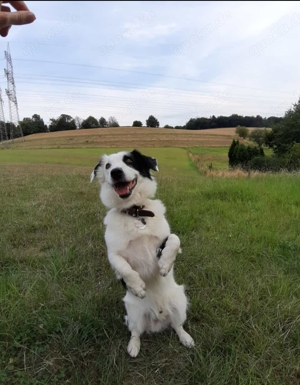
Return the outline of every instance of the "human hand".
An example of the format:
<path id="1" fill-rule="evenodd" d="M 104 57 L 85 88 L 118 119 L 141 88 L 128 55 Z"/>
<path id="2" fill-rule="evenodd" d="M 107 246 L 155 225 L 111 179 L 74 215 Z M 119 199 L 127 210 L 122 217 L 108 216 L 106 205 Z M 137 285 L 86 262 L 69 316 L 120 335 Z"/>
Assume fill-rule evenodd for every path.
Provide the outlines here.
<path id="1" fill-rule="evenodd" d="M 0 1 L 0 34 L 2 37 L 6 37 L 12 25 L 22 25 L 31 23 L 36 19 L 34 14 L 31 12 L 23 1 Z M 4 3 L 9 3 L 17 12 L 11 12 L 11 9 L 8 7 L 1 4 Z"/>

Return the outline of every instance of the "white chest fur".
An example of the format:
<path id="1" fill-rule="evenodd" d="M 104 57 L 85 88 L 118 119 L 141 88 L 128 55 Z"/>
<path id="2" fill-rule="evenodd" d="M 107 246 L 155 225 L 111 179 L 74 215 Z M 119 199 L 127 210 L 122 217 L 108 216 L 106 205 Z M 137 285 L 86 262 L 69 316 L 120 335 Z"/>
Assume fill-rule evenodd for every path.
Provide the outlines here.
<path id="1" fill-rule="evenodd" d="M 165 208 L 161 201 L 157 200 L 148 200 L 145 205 L 145 209 L 152 211 L 155 217 L 145 217 L 138 219 L 123 213 L 115 209 L 110 210 L 104 220 L 106 226 L 105 239 L 109 254 L 117 254 L 123 257 L 131 266 L 135 271 L 139 272 L 142 279 L 146 280 L 157 273 L 157 249 L 163 241 L 170 233 L 170 228 L 165 216 Z"/>

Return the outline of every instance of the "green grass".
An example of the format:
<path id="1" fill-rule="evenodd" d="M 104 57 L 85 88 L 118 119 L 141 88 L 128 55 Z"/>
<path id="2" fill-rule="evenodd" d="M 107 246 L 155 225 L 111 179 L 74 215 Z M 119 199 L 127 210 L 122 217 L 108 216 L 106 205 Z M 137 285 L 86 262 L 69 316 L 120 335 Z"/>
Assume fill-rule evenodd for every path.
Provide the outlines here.
<path id="1" fill-rule="evenodd" d="M 190 305 L 186 327 L 196 341 L 196 349 L 189 350 L 180 345 L 174 332 L 168 331 L 158 334 L 142 336 L 141 354 L 134 360 L 125 353 L 129 334 L 123 322 L 124 310 L 122 302 L 123 288 L 116 280 L 107 260 L 103 236 L 104 228 L 102 222 L 105 210 L 99 199 L 98 183 L 89 184 L 89 175 L 102 150 L 86 150 L 0 151 L 0 186 L 1 190 L 0 223 L 1 227 L 0 248 L 0 384 L 19 385 L 66 384 L 78 385 L 105 384 L 140 384 L 267 385 L 300 384 L 300 236 L 299 227 L 300 213 L 299 176 L 280 175 L 241 179 L 206 178 L 197 173 L 183 149 L 149 149 L 145 152 L 158 157 L 160 171 L 157 175 L 158 183 L 158 196 L 167 206 L 167 217 L 173 230 L 181 239 L 183 251 L 176 261 L 175 273 L 178 283 L 185 283 Z"/>
<path id="2" fill-rule="evenodd" d="M 193 147 L 189 149 L 192 153 L 193 155 L 197 155 L 199 157 L 200 163 L 201 164 L 208 167 L 211 163 L 214 170 L 228 169 L 228 147 L 213 147 L 209 148 L 203 147 Z"/>
<path id="3" fill-rule="evenodd" d="M 14 164 L 18 163 L 41 164 L 51 164 L 64 165 L 85 166 L 94 167 L 102 154 L 110 154 L 119 151 L 132 151 L 132 149 L 108 148 L 83 149 L 79 148 L 77 149 L 46 149 L 26 150 L 0 150 L 0 164 Z M 174 173 L 185 174 L 186 170 L 195 168 L 191 164 L 190 160 L 186 156 L 186 151 L 181 148 L 157 148 L 153 149 L 145 148 L 138 148 L 142 153 L 156 157 L 158 160 L 158 164 L 162 163 L 164 165 L 162 173 L 169 174 Z"/>
<path id="4" fill-rule="evenodd" d="M 212 164 L 212 170 L 221 170 L 228 169 L 228 147 L 192 147 L 188 149 L 194 156 L 196 155 L 200 161 L 199 164 L 205 167 L 207 167 Z M 264 147 L 264 152 L 266 156 L 271 156 L 273 153 L 271 149 Z M 251 143 L 252 146 L 258 146 L 254 143 Z"/>

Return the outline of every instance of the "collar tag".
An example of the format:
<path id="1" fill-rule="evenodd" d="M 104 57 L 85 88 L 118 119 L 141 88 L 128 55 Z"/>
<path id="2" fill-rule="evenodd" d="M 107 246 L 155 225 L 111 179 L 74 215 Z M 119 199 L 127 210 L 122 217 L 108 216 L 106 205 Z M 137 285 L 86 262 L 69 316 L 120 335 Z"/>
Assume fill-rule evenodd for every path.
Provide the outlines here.
<path id="1" fill-rule="evenodd" d="M 146 222 L 144 218 L 137 218 L 139 219 L 135 219 L 134 222 L 135 226 L 141 230 L 145 229 L 146 227 Z"/>

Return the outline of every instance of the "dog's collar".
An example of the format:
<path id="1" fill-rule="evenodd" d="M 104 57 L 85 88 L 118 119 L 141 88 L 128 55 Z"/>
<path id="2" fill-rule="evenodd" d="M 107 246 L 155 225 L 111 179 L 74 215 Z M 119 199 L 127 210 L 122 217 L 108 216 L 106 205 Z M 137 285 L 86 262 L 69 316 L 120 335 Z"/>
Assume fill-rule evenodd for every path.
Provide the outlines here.
<path id="1" fill-rule="evenodd" d="M 143 210 L 145 206 L 137 206 L 135 205 L 131 207 L 130 208 L 121 210 L 121 212 L 129 215 L 133 217 L 153 217 L 156 215 L 151 211 L 147 210 Z"/>

